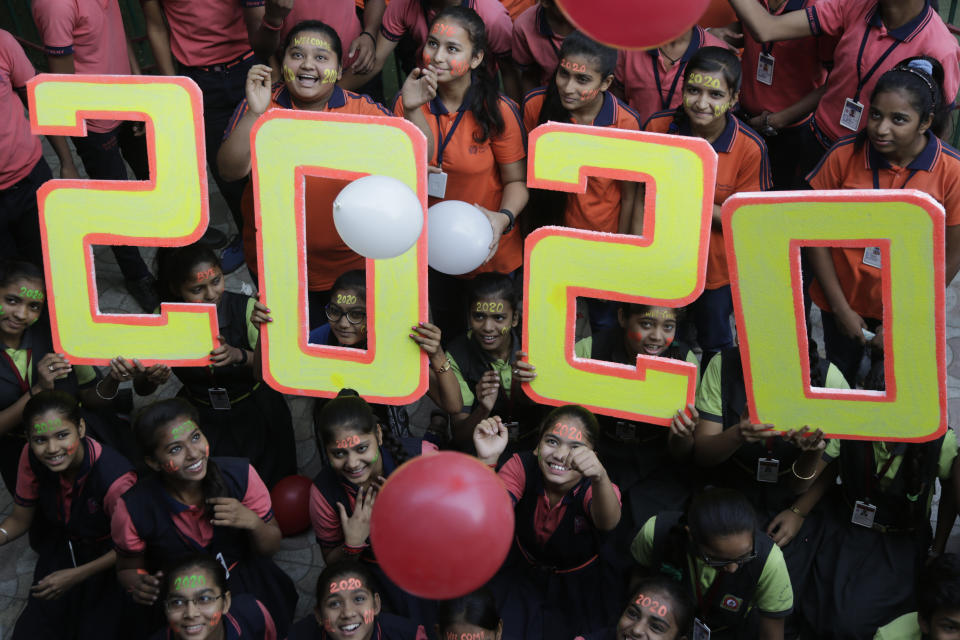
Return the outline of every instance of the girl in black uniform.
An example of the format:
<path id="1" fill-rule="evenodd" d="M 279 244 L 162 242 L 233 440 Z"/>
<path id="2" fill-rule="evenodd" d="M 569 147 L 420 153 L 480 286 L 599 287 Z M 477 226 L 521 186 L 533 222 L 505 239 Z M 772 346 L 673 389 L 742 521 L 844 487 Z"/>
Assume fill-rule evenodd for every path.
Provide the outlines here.
<path id="1" fill-rule="evenodd" d="M 217 308 L 220 346 L 211 351 L 209 367 L 174 367 L 173 372 L 183 384 L 180 394 L 198 409 L 199 421 L 215 455 L 244 457 L 249 459 L 269 487 L 284 477 L 296 473 L 296 456 L 291 414 L 282 395 L 257 379 L 253 367 L 253 350 L 257 344 L 260 323 L 270 321 L 269 310 L 253 298 L 225 290 L 223 273 L 216 255 L 206 247 L 197 244 L 161 251 L 158 256 L 161 297 L 166 301 L 215 304 Z"/>
<path id="2" fill-rule="evenodd" d="M 287 640 L 426 640 L 427 636 L 423 625 L 383 611 L 381 599 L 376 580 L 366 565 L 353 559 L 342 559 L 327 566 L 318 578 L 316 590 L 316 606 L 311 614 L 293 625 Z"/>
<path id="3" fill-rule="evenodd" d="M 33 543 L 39 555 L 34 572 L 34 581 L 26 607 L 18 619 L 12 637 L 18 639 L 49 638 L 82 640 L 91 637 L 110 639 L 124 637 L 114 614 L 121 601 L 121 594 L 112 570 L 117 558 L 110 539 L 110 518 L 122 493 L 136 481 L 128 461 L 111 448 L 86 437 L 86 426 L 75 398 L 64 391 L 42 391 L 28 401 L 22 413 L 28 443 L 21 449 L 17 488 L 13 513 L 0 523 L 0 545 L 5 545 L 33 528 Z"/>
<path id="4" fill-rule="evenodd" d="M 205 554 L 198 554 L 178 561 L 164 571 L 161 587 L 160 601 L 163 605 L 168 627 L 153 636 L 154 640 L 277 640 L 276 628 L 271 614 L 259 600 L 248 594 L 233 595 L 228 588 L 225 570 L 214 558 Z"/>

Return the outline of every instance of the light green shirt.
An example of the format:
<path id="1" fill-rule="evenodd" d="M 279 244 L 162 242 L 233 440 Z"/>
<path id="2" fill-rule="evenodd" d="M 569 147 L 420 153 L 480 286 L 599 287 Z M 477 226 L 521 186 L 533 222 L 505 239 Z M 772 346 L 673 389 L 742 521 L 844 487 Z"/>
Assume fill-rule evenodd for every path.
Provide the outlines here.
<path id="1" fill-rule="evenodd" d="M 879 628 L 874 636 L 874 640 L 921 640 L 922 634 L 919 625 L 917 612 L 912 612 L 903 615 L 889 623 Z"/>

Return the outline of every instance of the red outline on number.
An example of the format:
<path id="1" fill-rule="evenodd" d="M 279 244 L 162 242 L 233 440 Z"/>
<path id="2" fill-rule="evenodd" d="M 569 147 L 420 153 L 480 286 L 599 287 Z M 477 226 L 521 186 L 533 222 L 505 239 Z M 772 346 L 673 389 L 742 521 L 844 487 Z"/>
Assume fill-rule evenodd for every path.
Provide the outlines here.
<path id="1" fill-rule="evenodd" d="M 801 349 L 799 356 L 803 377 L 803 391 L 806 398 L 819 398 L 853 400 L 869 402 L 893 402 L 897 399 L 893 339 L 894 325 L 892 311 L 890 239 L 865 239 L 853 240 L 814 240 L 792 239 L 788 242 L 795 325 Z M 804 246 L 855 247 L 880 246 L 887 251 L 881 269 L 884 337 L 886 392 L 875 392 L 859 390 L 841 391 L 814 391 L 809 382 L 809 359 L 801 292 L 795 286 L 800 280 L 799 249 Z M 724 204 L 722 210 L 723 229 L 731 228 L 732 218 L 740 208 L 753 205 L 776 205 L 821 202 L 844 203 L 855 202 L 867 207 L 873 203 L 900 202 L 918 206 L 930 216 L 933 228 L 933 264 L 945 264 L 945 213 L 930 196 L 917 190 L 832 190 L 828 191 L 773 192 L 733 195 Z M 938 391 L 941 419 L 937 430 L 930 435 L 912 438 L 884 437 L 884 440 L 900 442 L 926 442 L 942 436 L 948 427 L 946 369 L 945 276 L 944 269 L 934 267 L 935 334 L 939 336 L 937 347 Z M 762 420 L 755 403 L 748 334 L 745 329 L 734 239 L 732 234 L 724 233 L 724 240 L 727 253 L 734 307 L 750 415 Z M 851 440 L 876 440 L 869 435 L 845 435 L 841 438 Z"/>
<path id="2" fill-rule="evenodd" d="M 208 316 L 213 345 L 219 332 L 215 305 L 193 303 L 161 303 L 160 315 L 146 314 L 102 314 L 94 297 L 97 291 L 92 245 L 163 246 L 184 246 L 200 240 L 209 223 L 209 203 L 202 112 L 202 95 L 197 85 L 190 79 L 182 77 L 40 74 L 28 81 L 27 88 L 31 132 L 38 135 L 86 136 L 86 118 L 128 120 L 142 120 L 145 125 L 148 159 L 151 178 L 146 181 L 133 180 L 121 181 L 81 179 L 54 179 L 43 184 L 37 192 L 41 236 L 44 249 L 44 269 L 47 282 L 52 284 L 52 279 L 45 218 L 45 201 L 50 192 L 62 188 L 80 188 L 99 191 L 149 192 L 156 188 L 156 163 L 155 130 L 153 121 L 142 112 L 129 110 L 76 110 L 74 126 L 40 126 L 37 121 L 35 92 L 38 85 L 51 82 L 116 85 L 139 84 L 175 84 L 184 88 L 189 95 L 194 116 L 193 120 L 200 187 L 200 224 L 189 235 L 173 237 L 133 237 L 104 233 L 83 235 L 83 242 L 87 284 L 91 295 L 88 301 L 92 320 L 96 324 L 136 326 L 167 326 L 171 312 L 204 313 Z M 61 343 L 55 297 L 50 294 L 47 298 L 54 351 L 68 353 Z M 171 366 L 205 366 L 209 364 L 209 356 L 205 354 L 199 358 L 162 360 L 142 359 L 144 366 L 160 362 Z M 70 355 L 72 364 L 107 365 L 112 356 L 103 358 L 86 358 Z"/>
<path id="3" fill-rule="evenodd" d="M 564 348 L 566 362 L 573 369 L 628 380 L 645 381 L 647 370 L 653 370 L 688 376 L 687 404 L 695 403 L 697 372 L 687 363 L 668 358 L 641 355 L 634 366 L 580 358 L 574 356 L 574 343 L 577 297 L 590 297 L 634 303 L 651 304 L 675 308 L 688 305 L 699 297 L 704 288 L 713 206 L 717 158 L 701 139 L 672 135 L 555 123 L 537 126 L 530 134 L 527 173 L 528 187 L 582 193 L 586 191 L 588 175 L 641 182 L 646 185 L 643 236 L 611 234 L 561 227 L 543 227 L 530 234 L 524 246 L 524 316 L 530 317 L 529 301 L 530 257 L 537 244 L 546 237 L 559 236 L 600 241 L 604 240 L 640 247 L 650 246 L 655 240 L 655 212 L 656 182 L 648 172 L 580 166 L 578 184 L 535 178 L 535 151 L 540 137 L 549 133 L 563 132 L 644 142 L 686 149 L 700 157 L 704 164 L 703 201 L 697 267 L 697 280 L 693 291 L 681 299 L 666 299 L 631 295 L 586 287 L 568 286 L 566 290 L 567 308 Z M 641 419 L 646 422 L 668 426 L 672 418 L 661 418 L 587 404 L 583 405 L 592 411 L 630 420 Z M 566 402 L 542 396 L 531 389 L 529 383 L 523 383 L 523 390 L 533 401 L 552 406 L 560 406 Z M 530 323 L 524 322 L 522 332 L 522 348 L 528 352 Z"/>
<path id="4" fill-rule="evenodd" d="M 376 353 L 375 307 L 376 295 L 368 295 L 367 350 L 307 343 L 307 282 L 304 191 L 306 175 L 351 180 L 370 174 L 338 170 L 324 167 L 300 165 L 295 168 L 294 198 L 297 208 L 298 286 L 298 347 L 303 355 L 368 364 L 374 361 Z M 414 158 L 426 157 L 426 139 L 417 127 L 404 119 L 385 116 L 375 116 L 280 109 L 270 109 L 257 120 L 251 130 L 251 154 L 255 225 L 259 229 L 261 225 L 260 200 L 257 159 L 254 152 L 256 136 L 263 124 L 275 119 L 340 122 L 394 127 L 403 130 L 411 141 Z M 418 301 L 419 313 L 418 321 L 427 321 L 427 236 L 426 229 L 427 175 L 425 163 L 417 166 L 417 194 L 424 212 L 423 231 L 418 239 L 417 276 L 420 282 Z M 420 356 L 420 380 L 415 390 L 403 397 L 387 397 L 363 394 L 368 402 L 398 405 L 407 404 L 425 394 L 429 382 L 427 366 L 429 357 L 421 349 Z M 268 385 L 281 392 L 316 397 L 333 398 L 337 392 L 300 389 L 281 384 L 276 380 L 268 366 L 263 368 L 263 376 Z M 258 284 L 264 304 L 268 306 L 263 255 L 264 251 L 262 235 L 259 231 L 256 235 L 257 250 Z M 374 291 L 375 260 L 365 259 L 367 291 Z M 269 354 L 269 326 L 261 334 L 261 342 L 265 353 Z"/>

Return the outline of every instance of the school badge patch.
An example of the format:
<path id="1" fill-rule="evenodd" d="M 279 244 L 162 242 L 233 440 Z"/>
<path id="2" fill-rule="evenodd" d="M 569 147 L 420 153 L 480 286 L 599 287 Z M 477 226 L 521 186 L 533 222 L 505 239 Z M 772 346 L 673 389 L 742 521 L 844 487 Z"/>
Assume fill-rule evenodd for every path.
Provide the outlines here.
<path id="1" fill-rule="evenodd" d="M 742 605 L 742 599 L 741 599 L 729 594 L 728 594 L 723 597 L 721 604 L 721 608 L 730 611 L 735 612 L 739 611 Z"/>

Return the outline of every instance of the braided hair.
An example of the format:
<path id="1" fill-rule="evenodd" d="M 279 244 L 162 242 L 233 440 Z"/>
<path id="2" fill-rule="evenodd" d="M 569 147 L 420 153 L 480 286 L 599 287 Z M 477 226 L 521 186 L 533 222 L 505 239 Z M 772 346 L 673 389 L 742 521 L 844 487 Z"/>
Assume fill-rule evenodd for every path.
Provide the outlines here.
<path id="1" fill-rule="evenodd" d="M 314 433 L 318 451 L 326 452 L 326 447 L 336 440 L 338 434 L 345 429 L 364 435 L 375 433 L 380 425 L 370 405 L 353 389 L 342 389 L 335 398 L 325 403 L 315 405 L 314 420 Z M 380 428 L 382 443 L 381 447 L 389 452 L 398 466 L 410 458 L 398 438 L 388 429 Z"/>

